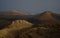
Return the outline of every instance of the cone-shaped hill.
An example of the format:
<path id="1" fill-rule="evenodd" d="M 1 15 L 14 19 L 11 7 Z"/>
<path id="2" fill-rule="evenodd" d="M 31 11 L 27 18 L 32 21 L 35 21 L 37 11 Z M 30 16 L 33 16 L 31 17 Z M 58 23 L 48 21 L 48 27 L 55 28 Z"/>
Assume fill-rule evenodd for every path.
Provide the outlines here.
<path id="1" fill-rule="evenodd" d="M 42 13 L 37 15 L 34 17 L 33 18 L 41 20 L 47 20 L 52 19 L 52 12 L 50 11 L 46 11 Z"/>
<path id="2" fill-rule="evenodd" d="M 56 14 L 50 11 L 46 11 L 40 14 L 34 16 L 36 17 L 33 17 L 33 18 L 41 20 L 51 20 L 54 19 L 52 20 L 57 19 L 54 17 L 59 17 L 60 19 L 60 14 Z"/>

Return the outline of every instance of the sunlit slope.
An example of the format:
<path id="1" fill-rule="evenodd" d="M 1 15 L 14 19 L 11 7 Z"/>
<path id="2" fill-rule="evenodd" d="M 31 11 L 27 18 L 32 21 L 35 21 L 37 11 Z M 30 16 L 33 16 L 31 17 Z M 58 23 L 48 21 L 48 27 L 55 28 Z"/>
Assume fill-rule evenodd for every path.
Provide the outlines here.
<path id="1" fill-rule="evenodd" d="M 12 23 L 8 26 L 11 28 L 22 28 L 31 27 L 33 24 L 25 20 L 14 20 L 16 21 L 12 21 Z"/>

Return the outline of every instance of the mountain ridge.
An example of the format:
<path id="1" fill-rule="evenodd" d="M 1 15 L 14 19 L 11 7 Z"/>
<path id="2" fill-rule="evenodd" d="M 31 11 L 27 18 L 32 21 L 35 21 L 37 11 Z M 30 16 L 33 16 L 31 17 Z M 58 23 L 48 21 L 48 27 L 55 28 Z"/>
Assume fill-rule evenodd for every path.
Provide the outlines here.
<path id="1" fill-rule="evenodd" d="M 0 13 L 0 15 L 29 15 L 27 13 L 23 11 L 13 10 L 6 10 L 8 11 L 4 11 Z"/>

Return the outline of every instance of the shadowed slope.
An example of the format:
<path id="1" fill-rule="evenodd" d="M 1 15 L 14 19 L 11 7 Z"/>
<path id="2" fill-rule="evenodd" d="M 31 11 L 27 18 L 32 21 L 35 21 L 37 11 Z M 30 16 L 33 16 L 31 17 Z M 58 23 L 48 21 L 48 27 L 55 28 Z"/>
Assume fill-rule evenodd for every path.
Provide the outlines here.
<path id="1" fill-rule="evenodd" d="M 0 29 L 3 29 L 8 27 L 12 22 L 13 21 L 5 20 L 0 20 Z"/>
<path id="2" fill-rule="evenodd" d="M 55 19 L 60 21 L 60 14 L 52 14 L 52 15 Z"/>

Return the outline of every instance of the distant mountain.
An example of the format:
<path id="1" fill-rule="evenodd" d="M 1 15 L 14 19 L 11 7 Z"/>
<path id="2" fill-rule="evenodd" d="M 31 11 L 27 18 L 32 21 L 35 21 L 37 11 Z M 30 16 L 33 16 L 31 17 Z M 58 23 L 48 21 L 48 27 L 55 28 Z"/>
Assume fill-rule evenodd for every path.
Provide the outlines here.
<path id="1" fill-rule="evenodd" d="M 11 10 L 7 10 L 9 11 L 0 12 L 0 19 L 14 19 L 12 20 L 16 19 L 25 18 L 23 17 L 29 15 L 25 12 L 23 11 Z"/>
<path id="2" fill-rule="evenodd" d="M 43 23 L 50 24 L 54 24 L 58 23 L 59 25 L 60 20 L 58 20 L 60 17 L 60 15 L 54 13 L 50 11 L 46 11 L 40 14 L 36 15 L 34 15 L 31 19 L 30 17 L 28 21 L 33 22 L 31 23 L 38 24 L 42 23 L 45 24 Z"/>
<path id="3" fill-rule="evenodd" d="M 50 11 L 46 11 L 40 14 L 34 16 L 36 17 L 33 17 L 33 18 L 41 20 L 48 20 L 53 19 L 52 14 L 52 12 Z"/>
<path id="4" fill-rule="evenodd" d="M 0 12 L 0 15 L 29 15 L 25 12 L 23 11 L 11 10 L 7 10 L 9 11 Z"/>

